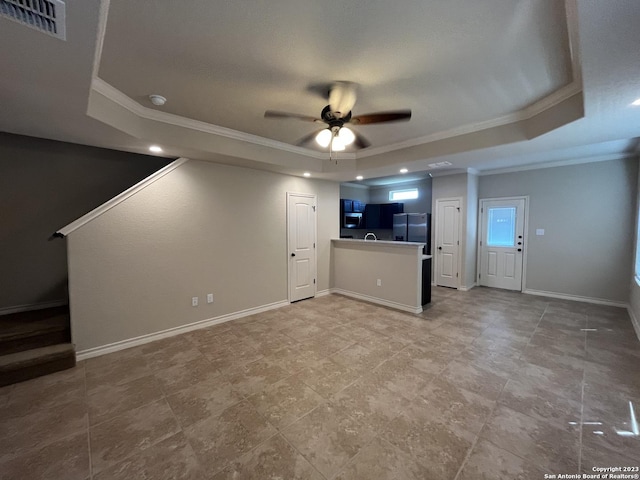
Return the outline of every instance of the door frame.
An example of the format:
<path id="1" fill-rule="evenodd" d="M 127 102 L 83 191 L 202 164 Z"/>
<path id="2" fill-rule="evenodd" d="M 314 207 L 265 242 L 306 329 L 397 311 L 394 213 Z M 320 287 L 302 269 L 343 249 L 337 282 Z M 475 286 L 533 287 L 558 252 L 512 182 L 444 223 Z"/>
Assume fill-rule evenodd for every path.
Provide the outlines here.
<path id="1" fill-rule="evenodd" d="M 521 292 L 526 291 L 526 277 L 529 243 L 529 229 L 528 225 L 529 219 L 529 195 L 521 196 L 495 197 L 479 199 L 477 215 L 478 232 L 477 243 L 477 270 L 476 285 L 481 286 L 480 280 L 481 270 L 481 242 L 484 236 L 484 231 L 485 227 L 482 218 L 482 214 L 485 202 L 495 201 L 524 200 L 524 221 L 523 236 L 525 240 L 525 246 L 523 258 L 522 273 Z"/>
<path id="2" fill-rule="evenodd" d="M 314 254 L 313 271 L 315 280 L 314 283 L 314 295 L 308 298 L 314 298 L 317 293 L 317 274 L 318 270 L 317 265 L 318 260 L 317 255 L 318 250 L 317 245 L 317 195 L 310 193 L 286 192 L 286 244 L 287 274 L 287 299 L 289 303 L 292 303 L 292 278 L 293 276 L 292 271 L 293 267 L 290 257 L 291 246 L 289 232 L 290 234 L 290 220 L 289 201 L 292 196 L 309 198 L 313 200 L 315 205 L 314 210 L 315 213 L 314 218 L 314 236 L 313 240 L 314 246 Z"/>
<path id="3" fill-rule="evenodd" d="M 461 247 L 460 238 L 462 237 L 463 229 L 463 221 L 462 223 L 464 204 L 463 197 L 444 197 L 442 198 L 437 198 L 435 202 L 435 215 L 432 216 L 434 224 L 433 235 L 431 242 L 433 252 L 432 257 L 434 268 L 432 284 L 437 286 L 438 270 L 439 263 L 436 257 L 437 253 L 435 252 L 439 230 L 439 218 L 438 220 L 439 203 L 447 201 L 459 201 L 458 234 L 458 245 L 457 252 L 458 272 L 456 289 L 460 289 L 462 275 L 460 275 L 461 267 Z"/>

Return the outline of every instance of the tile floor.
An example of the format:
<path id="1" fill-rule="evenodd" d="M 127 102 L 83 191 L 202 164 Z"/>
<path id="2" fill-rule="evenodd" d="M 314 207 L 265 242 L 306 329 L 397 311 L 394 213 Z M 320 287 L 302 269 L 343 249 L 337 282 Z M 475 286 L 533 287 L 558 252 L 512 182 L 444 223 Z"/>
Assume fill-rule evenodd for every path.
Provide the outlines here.
<path id="1" fill-rule="evenodd" d="M 592 467 L 640 466 L 640 438 L 630 416 L 630 402 L 640 411 L 640 345 L 625 310 L 480 288 L 465 292 L 434 288 L 432 305 L 419 317 L 334 295 L 305 301 L 279 309 L 82 362 L 74 369 L 0 389 L 0 478 L 81 480 L 134 479 L 327 479 L 398 480 L 543 479 L 545 474 L 592 472 Z"/>

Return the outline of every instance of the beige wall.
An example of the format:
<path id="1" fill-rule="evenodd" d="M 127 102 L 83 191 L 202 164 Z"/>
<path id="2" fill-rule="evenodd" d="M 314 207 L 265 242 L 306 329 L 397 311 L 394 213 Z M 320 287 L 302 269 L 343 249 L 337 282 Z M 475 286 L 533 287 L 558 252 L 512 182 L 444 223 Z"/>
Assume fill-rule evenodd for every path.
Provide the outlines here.
<path id="1" fill-rule="evenodd" d="M 318 292 L 330 287 L 330 238 L 338 236 L 339 187 L 337 183 L 307 179 L 254 170 L 195 161 L 190 161 L 68 236 L 72 328 L 73 340 L 80 351 L 216 317 L 287 300 L 286 192 L 315 193 L 318 199 L 317 235 L 318 239 Z M 200 296 L 200 306 L 191 308 L 192 296 Z M 214 304 L 206 304 L 206 293 L 214 293 Z"/>
<path id="2" fill-rule="evenodd" d="M 634 228 L 636 220 L 635 206 L 637 193 L 638 161 L 630 158 L 610 161 L 482 176 L 480 178 L 479 199 L 488 198 L 528 195 L 530 199 L 527 246 L 526 289 L 625 303 L 629 300 L 629 281 L 633 259 Z M 535 236 L 536 229 L 545 229 L 545 236 Z"/>
<path id="3" fill-rule="evenodd" d="M 421 302 L 422 248 L 400 243 L 390 245 L 378 242 L 333 242 L 332 254 L 334 285 L 338 292 L 351 294 L 358 297 L 413 312 L 421 312 Z M 377 285 L 377 279 L 381 279 L 381 286 Z"/>
<path id="4" fill-rule="evenodd" d="M 0 311 L 9 312 L 54 302 L 67 303 L 67 263 L 65 242 L 58 240 L 49 241 L 49 237 L 57 230 L 110 199 L 169 163 L 168 159 L 15 135 L 0 133 L 0 261 L 3 281 L 0 290 Z"/>
<path id="5" fill-rule="evenodd" d="M 446 175 L 433 178 L 432 189 L 434 214 L 432 218 L 433 229 L 432 236 L 433 270 L 435 275 L 435 263 L 437 259 L 437 245 L 435 245 L 435 231 L 437 219 L 436 200 L 441 199 L 461 198 L 460 210 L 461 220 L 459 269 L 460 289 L 472 288 L 475 283 L 476 272 L 477 226 L 478 179 L 476 175 L 465 173 L 460 174 Z"/>

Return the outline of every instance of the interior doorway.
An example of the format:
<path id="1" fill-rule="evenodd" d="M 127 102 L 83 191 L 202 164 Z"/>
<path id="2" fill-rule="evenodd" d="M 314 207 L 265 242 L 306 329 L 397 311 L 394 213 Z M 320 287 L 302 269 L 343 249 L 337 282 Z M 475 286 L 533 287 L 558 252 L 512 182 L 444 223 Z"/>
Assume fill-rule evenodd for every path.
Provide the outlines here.
<path id="1" fill-rule="evenodd" d="M 436 206 L 435 237 L 435 246 L 434 250 L 435 260 L 435 281 L 436 285 L 454 288 L 459 288 L 460 243 L 460 223 L 462 198 L 453 198 L 451 199 L 436 199 Z"/>
<path id="2" fill-rule="evenodd" d="M 316 274 L 317 270 L 316 247 L 316 196 L 312 194 L 300 194 L 287 192 L 287 237 L 288 259 L 288 279 L 289 301 L 293 302 L 308 298 L 314 297 L 316 293 Z"/>

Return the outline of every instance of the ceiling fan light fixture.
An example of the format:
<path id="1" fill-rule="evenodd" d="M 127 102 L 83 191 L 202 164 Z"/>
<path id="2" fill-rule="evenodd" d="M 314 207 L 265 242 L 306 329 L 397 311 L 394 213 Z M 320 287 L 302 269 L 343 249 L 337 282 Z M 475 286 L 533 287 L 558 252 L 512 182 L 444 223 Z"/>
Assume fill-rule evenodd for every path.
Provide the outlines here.
<path id="1" fill-rule="evenodd" d="M 328 147 L 331 142 L 332 138 L 332 132 L 328 129 L 324 129 L 319 132 L 316 136 L 316 141 L 320 146 L 324 148 Z"/>
<path id="2" fill-rule="evenodd" d="M 355 135 L 352 130 L 347 127 L 341 127 L 338 133 L 338 137 L 343 144 L 344 146 L 349 145 L 354 142 L 355 138 Z"/>
<path id="3" fill-rule="evenodd" d="M 331 142 L 331 147 L 332 151 L 344 151 L 345 149 L 345 145 L 339 136 L 334 136 Z"/>

